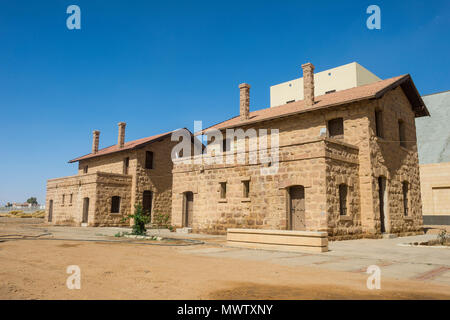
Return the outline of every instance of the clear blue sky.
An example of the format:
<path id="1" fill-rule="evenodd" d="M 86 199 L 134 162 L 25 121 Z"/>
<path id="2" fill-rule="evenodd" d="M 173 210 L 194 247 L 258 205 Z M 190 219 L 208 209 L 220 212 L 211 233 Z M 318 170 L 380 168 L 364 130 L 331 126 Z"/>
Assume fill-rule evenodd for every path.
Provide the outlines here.
<path id="1" fill-rule="evenodd" d="M 358 62 L 383 79 L 410 72 L 420 93 L 427 94 L 450 89 L 450 1 L 261 1 L 118 1 L 80 0 L 12 1 L 0 0 L 0 102 L 2 121 L 0 128 L 0 204 L 10 201 L 24 201 L 32 195 L 44 203 L 46 179 L 76 174 L 77 165 L 66 163 L 70 159 L 90 152 L 92 129 L 101 130 L 100 148 L 117 142 L 117 122 L 127 121 L 126 140 L 131 140 L 183 127 L 192 128 L 194 120 L 203 120 L 204 127 L 236 115 L 238 111 L 238 84 L 245 81 L 251 84 L 251 110 L 269 106 L 269 86 L 301 76 L 301 64 L 310 60 L 319 71 L 354 61 Z M 366 25 L 366 8 L 372 4 L 380 5 L 382 18 L 381 30 L 367 30 Z M 66 25 L 66 8 L 73 3 L 81 7 L 81 30 L 67 30 Z"/>

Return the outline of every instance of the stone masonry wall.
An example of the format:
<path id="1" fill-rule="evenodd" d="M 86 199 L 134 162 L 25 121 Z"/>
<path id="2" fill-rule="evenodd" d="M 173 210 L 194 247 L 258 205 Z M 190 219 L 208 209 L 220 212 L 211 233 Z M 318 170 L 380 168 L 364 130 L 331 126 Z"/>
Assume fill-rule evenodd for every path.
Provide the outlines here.
<path id="1" fill-rule="evenodd" d="M 371 111 L 369 115 L 371 136 L 370 141 L 372 172 L 372 181 L 374 216 L 374 229 L 379 233 L 380 223 L 379 216 L 378 177 L 382 176 L 387 178 L 387 186 L 386 225 L 386 231 L 390 233 L 405 234 L 421 233 L 423 228 L 420 186 L 420 181 L 416 133 L 414 114 L 406 97 L 400 87 L 387 93 L 382 99 L 372 102 Z M 375 109 L 381 110 L 383 117 L 383 138 L 376 137 L 374 113 Z M 409 208 L 408 217 L 403 214 L 403 197 L 402 182 L 408 182 L 409 188 L 408 196 Z M 398 120 L 403 120 L 405 128 L 406 147 L 400 146 L 400 141 L 398 125 Z"/>
<path id="2" fill-rule="evenodd" d="M 327 109 L 262 122 L 249 126 L 243 126 L 242 129 L 279 129 L 280 167 L 276 175 L 260 175 L 261 165 L 199 165 L 175 164 L 173 174 L 172 223 L 178 226 L 183 225 L 183 193 L 191 190 L 194 194 L 193 230 L 214 233 L 225 233 L 227 227 L 241 227 L 276 229 L 285 229 L 287 225 L 288 187 L 294 185 L 305 185 L 306 221 L 308 230 L 328 230 L 330 237 L 339 238 L 370 236 L 380 233 L 379 224 L 379 205 L 377 180 L 380 175 L 385 174 L 388 180 L 388 207 L 386 223 L 389 232 L 399 233 L 420 232 L 421 218 L 420 184 L 418 180 L 418 166 L 414 120 L 414 116 L 410 105 L 401 89 L 397 88 L 378 100 L 365 100 Z M 322 128 L 326 128 L 328 120 L 342 117 L 344 125 L 344 139 L 324 139 L 319 137 Z M 374 120 L 375 108 L 383 108 L 385 140 L 380 146 L 381 139 L 376 137 Z M 348 184 L 348 216 L 340 216 L 338 188 L 341 183 Z M 409 195 L 410 216 L 403 218 L 401 181 L 408 181 L 410 186 Z M 400 147 L 398 141 L 398 117 L 405 122 L 408 143 L 406 148 Z M 242 180 L 250 180 L 250 198 L 242 199 Z M 227 200 L 220 199 L 220 182 L 227 182 Z"/>
<path id="3" fill-rule="evenodd" d="M 135 198 L 133 199 L 133 203 L 142 202 L 143 192 L 146 190 L 152 191 L 153 196 L 152 203 L 152 220 L 156 214 L 166 214 L 171 215 L 172 197 L 172 172 L 173 164 L 171 158 L 171 151 L 173 147 L 177 142 L 172 142 L 169 137 L 162 141 L 153 143 L 146 147 L 136 151 L 136 163 Z M 145 159 L 146 151 L 153 151 L 153 169 L 145 169 Z"/>
<path id="4" fill-rule="evenodd" d="M 47 184 L 47 208 L 51 198 L 53 202 L 53 223 L 60 223 L 76 225 L 80 225 L 82 217 L 83 197 L 90 197 L 90 212 L 88 224 L 95 226 L 109 226 L 124 225 L 121 216 L 134 213 L 134 204 L 142 201 L 142 194 L 145 189 L 153 192 L 152 207 L 152 213 L 171 213 L 172 195 L 172 162 L 170 158 L 171 149 L 175 143 L 170 141 L 170 137 L 160 141 L 154 142 L 140 149 L 128 150 L 79 161 L 78 175 L 74 176 L 49 180 Z M 121 206 L 119 214 L 110 214 L 112 196 L 121 196 Z M 154 169 L 145 169 L 145 154 L 146 150 L 154 152 Z M 128 175 L 123 175 L 124 169 L 124 160 L 129 157 Z M 88 173 L 84 174 L 84 168 L 88 165 Z M 72 194 L 72 204 L 68 203 Z M 65 204 L 61 203 L 64 194 Z M 95 216 L 90 213 L 95 211 Z"/>
<path id="5" fill-rule="evenodd" d="M 48 221 L 49 209 L 49 202 L 53 199 L 53 205 L 52 224 L 60 224 L 78 226 L 82 224 L 83 206 L 83 198 L 89 198 L 89 202 L 88 225 L 92 226 L 101 225 L 125 225 L 120 221 L 124 215 L 129 214 L 131 186 L 131 176 L 98 172 L 93 173 L 49 180 L 47 184 L 46 209 L 46 221 Z M 121 196 L 121 207 L 119 215 L 110 213 L 111 203 L 111 196 Z"/>
<path id="6" fill-rule="evenodd" d="M 322 112 L 313 112 L 258 124 L 252 127 L 257 130 L 261 128 L 276 128 L 280 130 L 280 167 L 276 175 L 260 175 L 261 165 L 191 165 L 175 164 L 173 172 L 174 176 L 172 222 L 181 227 L 183 216 L 183 192 L 194 191 L 194 213 L 193 230 L 211 233 L 225 233 L 226 228 L 241 227 L 272 229 L 287 229 L 288 187 L 300 184 L 305 187 L 306 226 L 308 230 L 328 230 L 327 211 L 329 207 L 327 197 L 327 164 L 330 159 L 341 165 L 351 167 L 346 174 L 351 176 L 358 195 L 358 148 L 341 141 L 319 138 L 320 129 L 326 127 L 327 114 Z M 346 110 L 336 113 L 336 116 L 344 116 L 345 128 L 359 127 L 359 119 L 346 118 Z M 250 180 L 250 198 L 242 199 L 242 180 Z M 227 182 L 227 200 L 220 199 L 220 182 Z M 352 208 L 354 219 L 359 219 L 359 202 L 355 200 Z M 345 229 L 360 232 L 357 225 L 361 222 L 355 221 L 356 227 L 346 224 Z M 332 231 L 336 228 L 332 223 Z"/>

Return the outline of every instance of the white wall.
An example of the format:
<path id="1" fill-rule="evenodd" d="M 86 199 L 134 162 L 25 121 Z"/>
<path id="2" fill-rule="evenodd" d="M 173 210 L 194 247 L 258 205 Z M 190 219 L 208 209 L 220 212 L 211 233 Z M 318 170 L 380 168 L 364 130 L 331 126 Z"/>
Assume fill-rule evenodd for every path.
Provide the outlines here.
<path id="1" fill-rule="evenodd" d="M 351 88 L 358 86 L 372 83 L 381 80 L 381 79 L 357 63 L 353 62 L 348 64 L 320 72 L 314 74 L 315 89 L 314 92 L 315 96 L 319 96 L 324 94 L 328 91 L 334 90 L 338 91 Z M 281 105 L 293 100 L 303 100 L 303 78 L 299 78 L 279 84 L 270 87 L 270 106 L 273 107 Z"/>

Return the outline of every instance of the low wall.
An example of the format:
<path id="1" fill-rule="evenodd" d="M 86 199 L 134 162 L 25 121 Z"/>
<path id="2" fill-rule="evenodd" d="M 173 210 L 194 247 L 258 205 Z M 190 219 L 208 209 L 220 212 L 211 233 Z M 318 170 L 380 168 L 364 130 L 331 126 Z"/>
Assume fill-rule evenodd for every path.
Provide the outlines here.
<path id="1" fill-rule="evenodd" d="M 328 238 L 326 232 L 304 231 L 269 230 L 257 229 L 241 229 L 231 228 L 227 230 L 227 244 L 234 246 L 274 250 L 285 251 L 303 251 L 324 252 L 328 251 Z"/>

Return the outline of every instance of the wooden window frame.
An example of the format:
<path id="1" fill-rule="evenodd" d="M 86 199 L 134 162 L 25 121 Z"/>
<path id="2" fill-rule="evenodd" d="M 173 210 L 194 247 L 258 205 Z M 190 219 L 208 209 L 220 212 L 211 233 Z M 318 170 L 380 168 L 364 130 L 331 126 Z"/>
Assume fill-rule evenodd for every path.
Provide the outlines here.
<path id="1" fill-rule="evenodd" d="M 123 174 L 128 175 L 129 171 L 129 162 L 130 158 L 129 157 L 125 157 L 127 158 L 124 158 L 123 163 Z"/>
<path id="2" fill-rule="evenodd" d="M 250 180 L 244 180 L 243 182 L 242 180 L 243 192 L 243 198 L 249 198 L 250 196 Z"/>
<path id="3" fill-rule="evenodd" d="M 220 199 L 226 199 L 227 189 L 227 183 L 225 182 L 220 182 Z"/>
<path id="4" fill-rule="evenodd" d="M 121 201 L 121 197 L 119 196 L 112 196 L 111 199 L 111 208 L 110 213 L 115 214 L 120 214 Z"/>
<path id="5" fill-rule="evenodd" d="M 146 151 L 145 156 L 145 168 L 148 169 L 154 169 L 154 153 L 151 151 Z"/>
<path id="6" fill-rule="evenodd" d="M 337 117 L 339 118 L 334 118 L 327 121 L 327 125 L 328 137 L 330 138 L 339 139 L 343 139 L 344 137 L 344 119 L 341 117 Z M 342 133 L 338 134 L 336 134 L 332 133 L 332 127 L 334 131 L 333 123 L 341 123 L 340 127 L 342 128 Z"/>
<path id="7" fill-rule="evenodd" d="M 338 186 L 339 204 L 339 215 L 342 216 L 348 216 L 348 185 L 347 185 L 343 183 Z M 343 195 L 344 187 L 345 189 L 345 195 Z"/>

